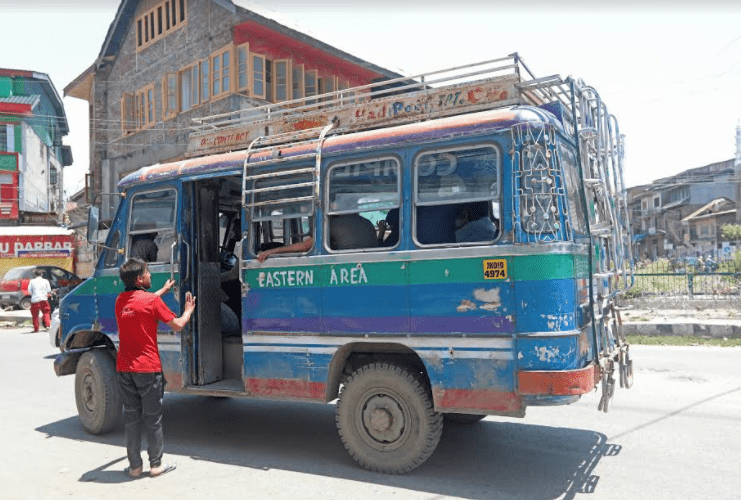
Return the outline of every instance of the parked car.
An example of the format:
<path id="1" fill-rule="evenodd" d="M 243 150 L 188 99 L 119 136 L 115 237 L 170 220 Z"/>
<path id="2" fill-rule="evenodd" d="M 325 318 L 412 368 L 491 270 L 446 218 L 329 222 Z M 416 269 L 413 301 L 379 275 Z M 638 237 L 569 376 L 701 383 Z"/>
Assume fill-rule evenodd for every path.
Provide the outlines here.
<path id="1" fill-rule="evenodd" d="M 24 266 L 12 268 L 7 271 L 0 282 L 0 307 L 18 307 L 24 309 L 30 309 L 31 299 L 28 289 L 28 285 L 31 279 L 35 278 L 34 270 L 39 269 L 44 270 L 44 276 L 50 283 L 53 293 L 61 288 L 70 289 L 82 282 L 82 279 L 76 275 L 62 268 L 55 266 L 39 265 L 37 266 Z"/>
<path id="2" fill-rule="evenodd" d="M 52 311 L 51 318 L 51 323 L 48 332 L 50 343 L 52 347 L 60 348 L 60 343 L 59 332 L 60 322 L 59 311 L 57 307 Z"/>

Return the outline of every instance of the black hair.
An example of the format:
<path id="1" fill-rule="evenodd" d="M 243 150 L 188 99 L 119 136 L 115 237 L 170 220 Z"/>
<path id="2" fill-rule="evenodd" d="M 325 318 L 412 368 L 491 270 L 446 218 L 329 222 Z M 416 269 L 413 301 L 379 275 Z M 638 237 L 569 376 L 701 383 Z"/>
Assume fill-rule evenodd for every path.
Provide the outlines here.
<path id="1" fill-rule="evenodd" d="M 147 268 L 147 263 L 143 260 L 133 256 L 123 263 L 119 269 L 119 274 L 126 288 L 129 289 L 136 288 L 136 281 L 139 276 L 143 275 Z"/>
<path id="2" fill-rule="evenodd" d="M 44 273 L 42 269 L 35 269 L 34 271 L 34 275 L 37 277 L 43 276 Z"/>

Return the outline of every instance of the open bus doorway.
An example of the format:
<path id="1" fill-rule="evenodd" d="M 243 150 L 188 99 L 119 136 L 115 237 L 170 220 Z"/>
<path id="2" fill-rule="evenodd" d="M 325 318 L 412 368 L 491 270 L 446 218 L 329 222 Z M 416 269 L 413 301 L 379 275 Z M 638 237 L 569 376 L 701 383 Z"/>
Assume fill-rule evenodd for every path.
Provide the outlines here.
<path id="1" fill-rule="evenodd" d="M 238 275 L 233 276 L 237 281 L 236 287 L 233 279 L 226 279 L 224 274 L 234 266 L 238 268 L 241 255 L 234 255 L 240 236 L 240 179 L 236 177 L 197 181 L 193 183 L 194 203 L 194 236 L 188 250 L 193 263 L 195 292 L 198 298 L 197 329 L 195 340 L 195 385 L 221 390 L 244 391 L 242 376 L 243 361 L 241 329 L 241 291 L 238 285 Z"/>

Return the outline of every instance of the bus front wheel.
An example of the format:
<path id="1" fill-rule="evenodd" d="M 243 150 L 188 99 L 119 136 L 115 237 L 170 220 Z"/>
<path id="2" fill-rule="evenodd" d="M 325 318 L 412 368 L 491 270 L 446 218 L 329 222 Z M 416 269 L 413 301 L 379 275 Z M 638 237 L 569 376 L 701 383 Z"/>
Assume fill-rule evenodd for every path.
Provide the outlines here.
<path id="1" fill-rule="evenodd" d="M 113 429 L 117 424 L 122 414 L 123 403 L 118 388 L 116 377 L 115 363 L 112 357 L 102 350 L 96 349 L 83 353 L 77 365 L 75 380 L 75 395 L 78 412 L 83 428 L 91 434 L 103 434 Z"/>
<path id="2" fill-rule="evenodd" d="M 421 465 L 433 452 L 439 442 L 442 431 L 442 414 L 435 412 L 429 390 L 421 380 L 406 369 L 390 363 L 379 362 L 360 367 L 346 381 L 341 391 L 336 411 L 336 423 L 342 441 L 349 454 L 362 466 L 373 471 L 394 474 L 405 473 Z"/>

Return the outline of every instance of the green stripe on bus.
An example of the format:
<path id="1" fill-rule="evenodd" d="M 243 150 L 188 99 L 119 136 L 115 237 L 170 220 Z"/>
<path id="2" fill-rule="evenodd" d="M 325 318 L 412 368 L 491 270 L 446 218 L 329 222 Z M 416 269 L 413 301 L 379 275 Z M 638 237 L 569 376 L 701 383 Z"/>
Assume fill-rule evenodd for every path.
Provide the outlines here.
<path id="1" fill-rule="evenodd" d="M 494 282 L 484 276 L 486 262 L 505 260 L 508 281 L 522 281 L 562 279 L 573 279 L 576 266 L 574 260 L 576 256 L 569 254 L 552 254 L 535 256 L 517 256 L 481 258 L 459 258 L 411 261 L 394 261 L 357 263 L 310 265 L 285 268 L 275 267 L 246 270 L 245 279 L 251 289 L 298 287 L 328 287 L 365 284 L 382 285 L 428 284 Z"/>
<path id="2" fill-rule="evenodd" d="M 509 272 L 515 281 L 529 281 L 542 280 L 565 279 L 573 279 L 575 275 L 574 255 L 570 254 L 545 254 L 547 255 L 527 256 L 517 256 Z"/>
<path id="3" fill-rule="evenodd" d="M 84 282 L 75 289 L 76 294 L 91 294 L 96 293 L 100 295 L 113 294 L 117 294 L 123 292 L 125 287 L 118 274 L 112 275 L 98 276 Z M 166 272 L 160 273 L 153 273 L 151 277 L 152 286 L 149 291 L 153 292 L 160 289 L 170 277 L 170 274 Z M 176 284 L 178 280 L 176 275 Z"/>

